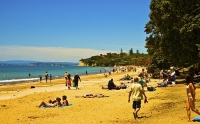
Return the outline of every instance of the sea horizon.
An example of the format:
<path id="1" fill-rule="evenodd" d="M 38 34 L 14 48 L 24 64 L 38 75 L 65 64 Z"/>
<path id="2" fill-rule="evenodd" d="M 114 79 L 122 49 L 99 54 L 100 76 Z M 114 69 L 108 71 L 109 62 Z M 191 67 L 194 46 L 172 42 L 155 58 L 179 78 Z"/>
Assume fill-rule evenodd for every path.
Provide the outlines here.
<path id="1" fill-rule="evenodd" d="M 41 75 L 44 78 L 45 73 L 48 72 L 49 76 L 51 74 L 54 80 L 56 78 L 60 78 L 64 77 L 64 73 L 66 72 L 73 76 L 77 73 L 81 76 L 81 75 L 85 75 L 87 70 L 87 74 L 97 74 L 101 72 L 102 73 L 106 71 L 107 72 L 113 69 L 112 67 L 98 67 L 80 66 L 39 66 L 21 65 L 12 65 L 2 66 L 1 64 L 0 71 L 0 84 L 21 83 L 19 82 L 34 82 L 39 80 L 39 76 Z M 30 72 L 30 77 L 29 75 Z"/>

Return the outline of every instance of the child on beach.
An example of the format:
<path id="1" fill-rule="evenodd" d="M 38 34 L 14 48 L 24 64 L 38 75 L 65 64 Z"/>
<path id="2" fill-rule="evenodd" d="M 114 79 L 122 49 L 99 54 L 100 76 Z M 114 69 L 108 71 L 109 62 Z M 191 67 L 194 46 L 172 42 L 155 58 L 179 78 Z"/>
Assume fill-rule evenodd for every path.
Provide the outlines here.
<path id="1" fill-rule="evenodd" d="M 67 97 L 68 96 L 64 95 L 62 97 L 63 103 L 62 101 L 62 105 L 67 106 L 69 105 L 69 103 L 67 99 Z"/>
<path id="2" fill-rule="evenodd" d="M 52 79 L 52 74 L 50 74 L 50 83 Z"/>
<path id="3" fill-rule="evenodd" d="M 39 75 L 40 80 L 40 84 L 42 81 L 42 75 Z"/>

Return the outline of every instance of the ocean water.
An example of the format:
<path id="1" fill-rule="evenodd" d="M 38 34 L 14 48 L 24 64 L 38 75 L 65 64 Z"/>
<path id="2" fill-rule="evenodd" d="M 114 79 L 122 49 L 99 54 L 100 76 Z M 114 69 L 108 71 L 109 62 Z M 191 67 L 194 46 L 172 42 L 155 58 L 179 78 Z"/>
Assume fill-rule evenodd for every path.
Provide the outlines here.
<path id="1" fill-rule="evenodd" d="M 49 75 L 52 74 L 53 78 L 58 78 L 63 77 L 64 73 L 67 72 L 73 76 L 77 73 L 80 75 L 85 75 L 87 70 L 88 75 L 89 74 L 101 73 L 100 72 L 101 69 L 101 72 L 112 70 L 114 68 L 108 67 L 93 67 L 75 66 L 37 66 L 19 65 L 10 65 L 6 66 L 0 66 L 0 84 L 3 84 L 16 82 L 31 81 L 38 80 L 40 75 L 44 76 L 46 72 L 47 71 Z M 29 74 L 30 72 L 31 76 L 29 78 Z"/>

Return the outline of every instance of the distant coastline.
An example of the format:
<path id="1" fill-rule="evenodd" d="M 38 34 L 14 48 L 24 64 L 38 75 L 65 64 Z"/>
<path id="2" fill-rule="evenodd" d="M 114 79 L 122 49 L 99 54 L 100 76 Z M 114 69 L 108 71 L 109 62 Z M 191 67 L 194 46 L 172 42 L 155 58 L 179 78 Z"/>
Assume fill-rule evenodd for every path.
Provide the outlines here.
<path id="1" fill-rule="evenodd" d="M 10 60 L 8 61 L 0 61 L 0 66 L 10 66 L 14 65 L 14 66 L 18 65 L 22 65 L 35 66 L 76 66 L 78 65 L 78 61 L 77 63 L 75 62 L 43 62 L 31 61 L 17 60 Z"/>

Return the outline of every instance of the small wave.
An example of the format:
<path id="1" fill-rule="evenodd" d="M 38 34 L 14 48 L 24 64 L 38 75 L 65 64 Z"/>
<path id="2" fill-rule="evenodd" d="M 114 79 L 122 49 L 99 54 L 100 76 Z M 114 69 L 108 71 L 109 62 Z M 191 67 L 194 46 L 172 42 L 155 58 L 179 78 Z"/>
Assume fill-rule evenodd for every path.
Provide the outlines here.
<path id="1" fill-rule="evenodd" d="M 24 82 L 28 81 L 26 82 L 31 81 L 35 81 L 40 79 L 38 78 L 27 78 L 25 79 L 18 79 L 4 80 L 0 80 L 0 83 L 4 84 L 7 83 L 22 82 Z"/>

